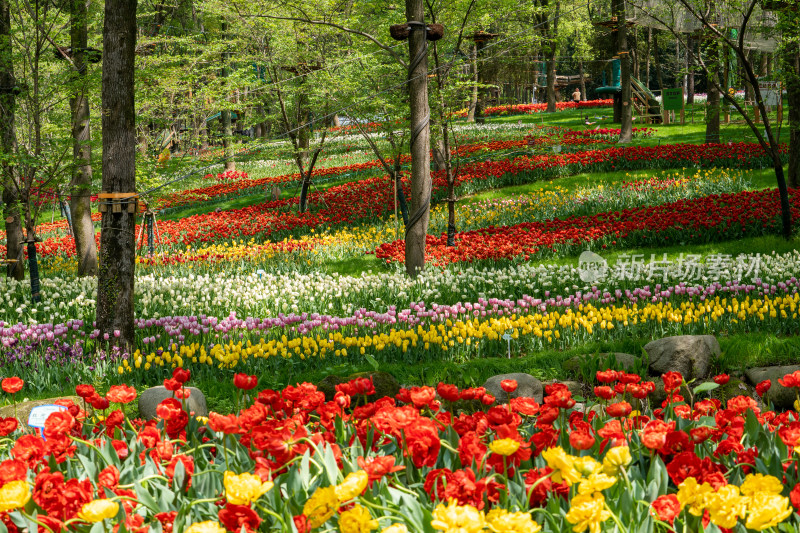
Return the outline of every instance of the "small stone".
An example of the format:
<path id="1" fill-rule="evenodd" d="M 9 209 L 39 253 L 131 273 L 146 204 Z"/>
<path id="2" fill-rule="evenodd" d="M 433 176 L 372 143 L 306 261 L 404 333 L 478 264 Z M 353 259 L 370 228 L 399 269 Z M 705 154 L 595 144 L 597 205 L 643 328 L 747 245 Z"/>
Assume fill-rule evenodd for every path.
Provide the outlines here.
<path id="1" fill-rule="evenodd" d="M 498 403 L 506 403 L 509 398 L 524 397 L 534 398 L 536 402 L 541 403 L 543 400 L 543 385 L 537 378 L 525 373 L 510 373 L 508 374 L 496 375 L 487 379 L 483 386 L 487 392 L 496 398 Z M 502 380 L 515 380 L 518 384 L 517 389 L 509 395 L 500 386 Z"/>
<path id="2" fill-rule="evenodd" d="M 138 404 L 140 417 L 145 420 L 148 420 L 157 418 L 156 407 L 165 399 L 173 397 L 173 392 L 168 390 L 163 386 L 158 386 L 147 389 L 140 394 Z M 209 414 L 204 394 L 198 389 L 194 387 L 186 387 L 190 392 L 190 396 L 186 400 L 186 407 L 190 414 L 207 417 Z"/>

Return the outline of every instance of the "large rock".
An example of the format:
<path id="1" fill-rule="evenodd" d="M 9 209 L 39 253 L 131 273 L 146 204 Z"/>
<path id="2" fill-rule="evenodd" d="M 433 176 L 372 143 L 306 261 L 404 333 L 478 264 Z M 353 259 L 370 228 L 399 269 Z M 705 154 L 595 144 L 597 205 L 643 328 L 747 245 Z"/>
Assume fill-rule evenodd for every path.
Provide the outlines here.
<path id="1" fill-rule="evenodd" d="M 173 397 L 173 392 L 162 386 L 158 386 L 147 389 L 141 393 L 138 404 L 140 417 L 146 420 L 157 418 L 156 408 L 163 400 Z M 194 416 L 208 416 L 208 410 L 204 394 L 198 389 L 194 387 L 186 387 L 190 391 L 190 395 L 186 402 L 186 406 L 190 414 L 194 414 Z"/>
<path id="2" fill-rule="evenodd" d="M 686 381 L 697 378 L 701 379 L 708 376 L 712 360 L 718 357 L 722 353 L 719 344 L 715 337 L 710 335 L 688 335 L 667 337 L 649 342 L 644 348 L 648 355 L 650 372 L 655 375 L 660 375 L 667 372 L 674 371 L 680 373 Z"/>
<path id="3" fill-rule="evenodd" d="M 578 355 L 564 362 L 562 368 L 566 371 L 580 377 L 580 371 L 583 366 L 596 358 L 602 363 L 598 370 L 606 370 L 605 362 L 609 360 L 611 369 L 628 371 L 633 368 L 637 359 L 636 356 L 625 353 L 604 353 L 596 356 L 593 354 Z"/>
<path id="4" fill-rule="evenodd" d="M 55 404 L 61 400 L 69 400 L 83 408 L 83 400 L 77 396 L 61 396 L 52 398 L 39 400 L 35 400 L 17 403 L 16 409 L 17 419 L 21 422 L 24 429 L 28 429 L 27 423 L 30 413 L 34 408 L 39 406 Z M 0 418 L 9 418 L 14 417 L 14 405 L 8 405 L 0 408 Z"/>
<path id="5" fill-rule="evenodd" d="M 334 375 L 329 375 L 317 384 L 318 390 L 324 393 L 327 401 L 332 401 L 336 391 L 335 386 L 358 378 L 372 378 L 376 394 L 369 397 L 371 402 L 385 396 L 392 397 L 396 396 L 400 389 L 400 384 L 394 376 L 386 372 L 375 371 L 352 374 L 346 377 Z"/>
<path id="6" fill-rule="evenodd" d="M 499 403 L 504 403 L 509 399 L 509 395 L 502 389 L 500 383 L 504 380 L 516 380 L 518 385 L 516 390 L 510 394 L 510 398 L 521 397 L 528 397 L 533 398 L 540 404 L 543 400 L 543 385 L 537 378 L 525 373 L 510 373 L 508 374 L 496 375 L 487 379 L 483 386 L 489 394 L 493 395 Z"/>
<path id="7" fill-rule="evenodd" d="M 783 366 L 759 367 L 746 370 L 745 375 L 747 381 L 754 386 L 765 380 L 771 380 L 771 386 L 768 392 L 763 400 L 771 402 L 776 407 L 782 409 L 792 409 L 796 398 L 796 389 L 784 387 L 777 380 L 800 369 L 800 365 Z"/>

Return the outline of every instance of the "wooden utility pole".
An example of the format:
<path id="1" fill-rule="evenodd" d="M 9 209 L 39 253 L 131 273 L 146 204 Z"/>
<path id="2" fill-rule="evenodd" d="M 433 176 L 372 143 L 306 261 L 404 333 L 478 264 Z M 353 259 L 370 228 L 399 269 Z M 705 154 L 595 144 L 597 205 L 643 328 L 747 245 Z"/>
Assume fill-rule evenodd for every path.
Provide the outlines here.
<path id="1" fill-rule="evenodd" d="M 406 0 L 406 15 L 410 31 L 408 38 L 410 62 L 408 68 L 408 81 L 411 121 L 411 134 L 410 145 L 412 162 L 411 175 L 411 209 L 412 213 L 406 226 L 405 253 L 406 272 L 412 277 L 416 277 L 423 269 L 425 265 L 426 238 L 429 222 L 429 214 L 432 185 L 430 171 L 430 129 L 429 125 L 430 111 L 428 100 L 427 30 L 424 20 L 424 0 Z"/>
<path id="2" fill-rule="evenodd" d="M 79 276 L 97 276 L 98 260 L 94 226 L 91 217 L 91 205 L 90 200 L 92 180 L 90 123 L 90 112 L 86 82 L 87 64 L 87 12 L 85 0 L 71 0 L 70 23 L 71 56 L 73 63 L 74 88 L 70 100 L 72 137 L 73 141 L 73 157 L 75 164 L 70 185 L 71 198 L 69 204 L 72 221 L 72 230 L 75 241 L 78 266 L 77 271 Z"/>
<path id="3" fill-rule="evenodd" d="M 102 193 L 99 198 L 102 216 L 96 324 L 101 336 L 108 335 L 108 342 L 127 350 L 133 349 L 134 341 L 134 290 L 136 201 L 135 194 L 135 149 L 136 145 L 134 87 L 137 0 L 106 0 L 103 36 L 102 105 Z"/>

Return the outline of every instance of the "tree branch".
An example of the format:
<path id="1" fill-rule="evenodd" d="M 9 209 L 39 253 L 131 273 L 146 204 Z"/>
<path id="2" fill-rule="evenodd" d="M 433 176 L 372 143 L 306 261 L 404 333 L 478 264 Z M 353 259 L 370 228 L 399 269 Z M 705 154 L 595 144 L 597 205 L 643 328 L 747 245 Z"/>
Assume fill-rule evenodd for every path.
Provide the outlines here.
<path id="1" fill-rule="evenodd" d="M 266 18 L 274 20 L 286 20 L 305 23 L 307 24 L 322 25 L 333 27 L 345 32 L 361 36 L 371 41 L 389 54 L 399 63 L 406 69 L 408 64 L 390 47 L 383 44 L 376 38 L 368 33 L 343 26 L 332 22 L 317 20 L 306 19 L 298 17 L 288 17 L 273 15 L 259 14 L 254 16 Z"/>

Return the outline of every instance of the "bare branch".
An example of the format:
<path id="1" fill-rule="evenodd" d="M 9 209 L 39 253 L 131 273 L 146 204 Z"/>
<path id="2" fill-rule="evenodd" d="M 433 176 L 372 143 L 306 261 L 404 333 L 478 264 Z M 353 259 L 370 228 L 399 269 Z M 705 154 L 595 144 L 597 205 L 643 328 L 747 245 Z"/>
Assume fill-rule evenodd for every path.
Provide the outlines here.
<path id="1" fill-rule="evenodd" d="M 266 18 L 274 20 L 286 20 L 316 25 L 321 25 L 333 27 L 345 32 L 361 36 L 371 41 L 389 54 L 399 63 L 405 68 L 407 68 L 407 64 L 400 55 L 395 52 L 391 47 L 385 45 L 373 36 L 365 32 L 340 25 L 332 22 L 296 17 L 288 17 L 273 15 L 259 14 L 254 16 Z"/>

